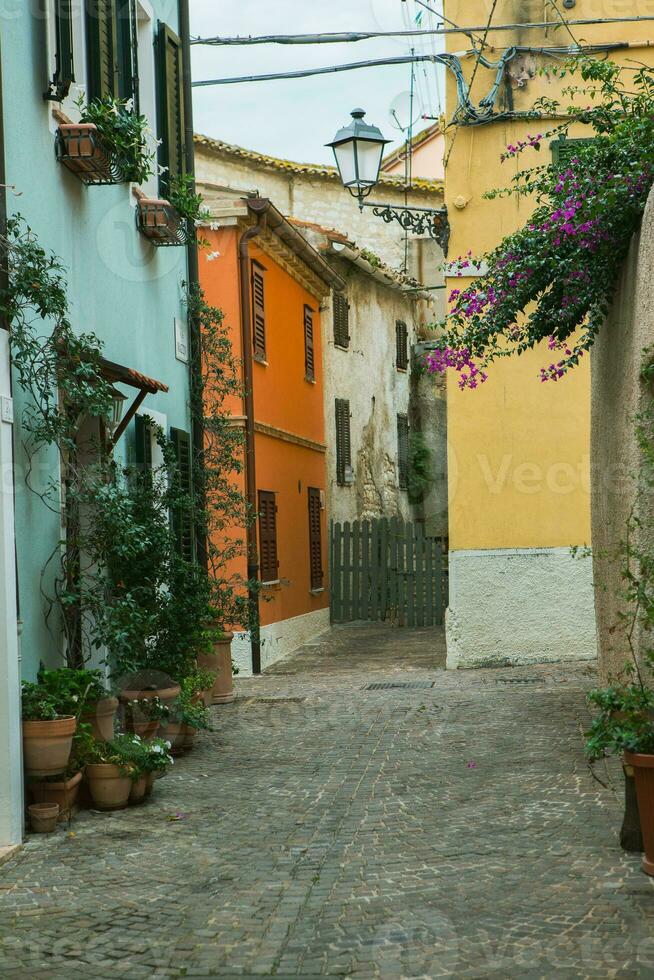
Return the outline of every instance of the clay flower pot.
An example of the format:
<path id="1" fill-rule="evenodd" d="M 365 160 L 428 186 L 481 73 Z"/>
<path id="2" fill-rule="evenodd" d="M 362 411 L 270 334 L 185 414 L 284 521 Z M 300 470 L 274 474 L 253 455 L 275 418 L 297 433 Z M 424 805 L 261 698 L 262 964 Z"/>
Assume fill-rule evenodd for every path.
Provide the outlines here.
<path id="1" fill-rule="evenodd" d="M 645 852 L 642 861 L 643 870 L 649 875 L 654 876 L 654 755 L 625 752 L 624 757 L 625 765 L 633 767 L 644 848 Z"/>
<path id="2" fill-rule="evenodd" d="M 139 803 L 143 802 L 147 795 L 147 778 L 148 774 L 143 774 L 136 779 L 132 781 L 129 797 L 130 804 Z"/>
<path id="3" fill-rule="evenodd" d="M 223 704 L 232 702 L 235 696 L 232 672 L 231 645 L 233 638 L 233 633 L 229 632 L 224 634 L 222 638 L 213 642 L 213 651 L 200 654 L 197 659 L 198 666 L 214 672 L 216 676 L 211 694 L 211 704 Z"/>
<path id="4" fill-rule="evenodd" d="M 197 735 L 197 729 L 190 726 L 186 724 L 184 735 L 184 750 L 189 751 L 193 748 L 195 740 L 195 736 Z"/>
<path id="5" fill-rule="evenodd" d="M 82 778 L 81 770 L 69 779 L 55 782 L 49 781 L 31 782 L 28 787 L 35 804 L 44 804 L 57 805 L 59 809 L 59 822 L 69 819 L 77 802 Z"/>
<path id="6" fill-rule="evenodd" d="M 59 816 L 59 808 L 58 804 L 37 803 L 28 806 L 28 812 L 32 831 L 39 834 L 46 833 L 53 833 L 56 829 Z"/>
<path id="7" fill-rule="evenodd" d="M 114 735 L 114 722 L 119 703 L 116 698 L 108 697 L 88 705 L 81 718 L 82 722 L 91 726 L 93 738 L 97 741 L 110 741 Z"/>
<path id="8" fill-rule="evenodd" d="M 132 786 L 132 780 L 129 775 L 125 775 L 117 765 L 101 763 L 103 764 L 90 764 L 86 766 L 86 777 L 95 808 L 105 811 L 123 809 L 127 806 Z"/>
<path id="9" fill-rule="evenodd" d="M 125 722 L 125 730 L 132 732 L 140 737 L 143 741 L 148 741 L 157 736 L 161 722 L 157 719 L 151 720 L 138 720 L 133 717 Z"/>
<path id="10" fill-rule="evenodd" d="M 151 794 L 155 783 L 156 776 L 155 772 L 148 772 L 145 777 L 146 784 L 145 795 L 147 797 Z"/>
<path id="11" fill-rule="evenodd" d="M 162 731 L 162 737 L 171 743 L 170 753 L 173 757 L 182 755 L 185 749 L 185 744 L 187 733 L 187 726 L 182 723 L 169 722 Z"/>
<path id="12" fill-rule="evenodd" d="M 34 776 L 47 776 L 64 772 L 67 766 L 72 746 L 72 740 L 78 723 L 74 716 L 64 716 L 51 721 L 34 721 L 22 720 L 24 768 L 27 774 Z"/>
<path id="13" fill-rule="evenodd" d="M 170 705 L 180 695 L 181 689 L 179 684 L 174 684 L 165 688 L 137 690 L 139 689 L 122 690 L 119 695 L 120 701 L 124 704 L 129 701 L 142 700 L 153 700 L 157 698 L 164 704 Z"/>

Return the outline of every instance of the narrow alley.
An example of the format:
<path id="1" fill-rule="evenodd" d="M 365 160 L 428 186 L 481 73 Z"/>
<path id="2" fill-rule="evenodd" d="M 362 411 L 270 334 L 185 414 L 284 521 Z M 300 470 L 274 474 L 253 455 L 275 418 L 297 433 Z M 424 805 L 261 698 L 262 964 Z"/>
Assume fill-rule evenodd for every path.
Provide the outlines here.
<path id="1" fill-rule="evenodd" d="M 583 695 L 595 682 L 590 664 L 444 672 L 444 641 L 439 631 L 405 631 L 368 625 L 338 628 L 257 679 L 237 680 L 237 701 L 213 710 L 213 731 L 199 735 L 197 749 L 156 786 L 151 802 L 109 815 L 84 812 L 53 836 L 29 837 L 21 852 L 3 866 L 0 888 L 0 976 L 48 980 L 236 976 L 455 977 L 644 977 L 654 970 L 652 883 L 640 870 L 640 855 L 626 856 L 617 844 L 622 808 L 619 768 L 597 770 L 607 789 L 592 777 L 584 757 L 581 733 L 588 719 Z"/>

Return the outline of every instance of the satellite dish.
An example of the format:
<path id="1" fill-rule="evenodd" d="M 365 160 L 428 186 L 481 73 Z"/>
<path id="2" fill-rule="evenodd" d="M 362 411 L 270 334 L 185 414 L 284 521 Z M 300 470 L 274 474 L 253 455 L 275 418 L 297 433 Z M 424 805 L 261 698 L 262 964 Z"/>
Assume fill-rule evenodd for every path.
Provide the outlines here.
<path id="1" fill-rule="evenodd" d="M 407 132 L 411 125 L 415 126 L 418 121 L 422 118 L 422 109 L 419 98 L 417 93 L 414 93 L 413 104 L 413 118 L 411 118 L 411 95 L 408 90 L 399 94 L 391 101 L 388 112 L 391 125 L 396 129 L 402 132 Z"/>

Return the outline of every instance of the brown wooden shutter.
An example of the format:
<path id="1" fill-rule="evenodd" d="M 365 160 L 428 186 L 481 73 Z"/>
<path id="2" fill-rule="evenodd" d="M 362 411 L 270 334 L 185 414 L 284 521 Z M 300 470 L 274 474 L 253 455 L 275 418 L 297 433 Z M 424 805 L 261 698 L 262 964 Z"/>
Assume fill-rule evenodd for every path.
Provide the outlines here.
<path id="1" fill-rule="evenodd" d="M 322 560 L 321 494 L 319 489 L 309 487 L 308 492 L 309 530 L 310 564 L 311 589 L 314 590 L 323 588 L 324 578 Z"/>
<path id="2" fill-rule="evenodd" d="M 315 355 L 314 344 L 313 321 L 313 310 L 305 304 L 304 309 L 304 330 L 305 352 L 305 378 L 310 381 L 315 381 Z"/>
<path id="3" fill-rule="evenodd" d="M 334 344 L 339 347 L 347 349 L 349 345 L 349 306 L 346 295 L 340 292 L 333 292 L 333 318 Z"/>
<path id="4" fill-rule="evenodd" d="M 116 31 L 115 0 L 86 0 L 86 28 L 88 75 L 87 84 L 87 96 L 88 100 L 118 97 L 118 75 L 116 63 Z"/>
<path id="5" fill-rule="evenodd" d="M 259 491 L 259 535 L 260 549 L 260 577 L 262 582 L 269 582 L 276 581 L 279 576 L 278 570 L 279 566 L 277 552 L 276 496 L 274 492 L 266 491 Z"/>
<path id="6" fill-rule="evenodd" d="M 139 113 L 138 42 L 138 28 L 136 4 L 136 0 L 115 0 L 116 32 L 116 60 L 118 75 L 117 83 L 118 91 L 118 97 L 123 100 L 134 99 L 134 112 Z"/>
<path id="7" fill-rule="evenodd" d="M 172 517 L 174 530 L 180 556 L 191 563 L 195 556 L 195 540 L 192 507 L 193 480 L 192 473 L 191 439 L 189 433 L 179 429 L 171 428 L 171 438 L 176 456 L 178 488 L 186 499 L 183 505 L 178 506 L 174 509 Z"/>
<path id="8" fill-rule="evenodd" d="M 408 417 L 403 414 L 397 414 L 397 421 L 398 453 L 398 481 L 400 489 L 406 489 L 408 486 L 409 470 L 409 430 Z"/>
<path id="9" fill-rule="evenodd" d="M 337 481 L 338 485 L 346 485 L 346 469 L 351 466 L 350 410 L 349 400 L 343 399 L 335 399 L 336 448 L 336 459 Z"/>
<path id="10" fill-rule="evenodd" d="M 265 296 L 264 268 L 256 262 L 252 262 L 252 292 L 253 350 L 255 359 L 265 361 L 266 355 Z"/>
<path id="11" fill-rule="evenodd" d="M 398 320 L 396 323 L 396 366 L 398 370 L 406 370 L 408 366 L 408 330 L 405 322 Z"/>
<path id="12" fill-rule="evenodd" d="M 159 165 L 164 169 L 159 180 L 162 197 L 169 193 L 171 179 L 186 174 L 184 115 L 182 50 L 180 38 L 166 25 L 160 22 L 157 37 L 157 117 L 158 136 L 161 141 L 159 148 Z"/>

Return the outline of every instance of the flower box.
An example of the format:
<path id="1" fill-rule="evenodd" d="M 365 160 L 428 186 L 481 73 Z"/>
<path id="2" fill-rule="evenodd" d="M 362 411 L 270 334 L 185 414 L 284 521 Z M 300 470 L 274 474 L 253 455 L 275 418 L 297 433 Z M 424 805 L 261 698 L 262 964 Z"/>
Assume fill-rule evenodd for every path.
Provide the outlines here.
<path id="1" fill-rule="evenodd" d="M 140 232 L 156 246 L 182 246 L 187 244 L 187 234 L 184 220 L 170 202 L 164 199 L 153 199 L 141 198 L 137 205 L 137 225 Z"/>
<path id="2" fill-rule="evenodd" d="M 124 182 L 126 178 L 122 175 L 114 160 L 111 152 L 100 140 L 96 125 L 87 123 L 73 124 L 60 124 L 56 139 L 56 152 L 58 161 L 64 165 L 84 183 L 88 185 L 104 185 Z"/>

